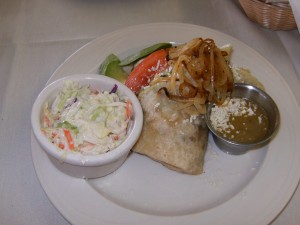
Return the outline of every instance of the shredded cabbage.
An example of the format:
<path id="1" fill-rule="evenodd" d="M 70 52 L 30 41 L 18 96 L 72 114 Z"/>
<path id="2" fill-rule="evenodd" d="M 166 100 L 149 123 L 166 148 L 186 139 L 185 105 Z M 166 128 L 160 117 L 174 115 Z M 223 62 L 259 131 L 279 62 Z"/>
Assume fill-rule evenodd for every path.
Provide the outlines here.
<path id="1" fill-rule="evenodd" d="M 131 103 L 126 96 L 120 96 L 115 85 L 113 92 L 94 90 L 87 86 L 82 86 L 77 82 L 67 80 L 55 99 L 51 106 L 47 101 L 44 106 L 44 112 L 42 117 L 41 128 L 50 141 L 60 149 L 65 150 L 70 150 L 81 153 L 84 155 L 95 155 L 107 152 L 117 147 L 125 140 L 127 133 L 127 129 L 129 125 L 132 109 Z"/>

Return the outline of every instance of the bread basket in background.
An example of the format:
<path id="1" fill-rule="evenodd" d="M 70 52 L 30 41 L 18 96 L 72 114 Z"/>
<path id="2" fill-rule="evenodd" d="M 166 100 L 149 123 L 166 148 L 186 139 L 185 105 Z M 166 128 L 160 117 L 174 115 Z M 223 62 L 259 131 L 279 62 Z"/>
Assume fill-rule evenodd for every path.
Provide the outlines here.
<path id="1" fill-rule="evenodd" d="M 242 7 L 249 19 L 267 28 L 274 30 L 292 30 L 297 28 L 297 26 L 291 6 L 287 0 L 239 0 Z"/>

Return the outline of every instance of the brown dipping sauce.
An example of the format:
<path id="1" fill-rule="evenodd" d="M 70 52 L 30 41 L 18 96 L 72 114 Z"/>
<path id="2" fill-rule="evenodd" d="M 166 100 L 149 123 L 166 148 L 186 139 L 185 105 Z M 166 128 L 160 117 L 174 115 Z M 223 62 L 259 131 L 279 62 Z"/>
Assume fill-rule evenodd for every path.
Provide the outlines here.
<path id="1" fill-rule="evenodd" d="M 233 141 L 246 144 L 256 142 L 262 140 L 265 136 L 268 130 L 269 122 L 267 115 L 264 109 L 260 107 L 255 103 L 246 99 L 235 98 L 231 98 L 226 100 L 221 106 L 216 106 L 212 108 L 211 117 L 210 117 L 213 127 L 226 138 Z"/>

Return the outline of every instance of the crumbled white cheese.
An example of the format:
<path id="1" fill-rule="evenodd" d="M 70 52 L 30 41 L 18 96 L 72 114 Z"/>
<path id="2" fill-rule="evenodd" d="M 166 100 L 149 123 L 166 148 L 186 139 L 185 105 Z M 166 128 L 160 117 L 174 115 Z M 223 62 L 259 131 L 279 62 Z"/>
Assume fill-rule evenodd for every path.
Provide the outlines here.
<path id="1" fill-rule="evenodd" d="M 247 105 L 247 100 L 238 98 L 227 98 L 225 102 L 220 106 L 214 106 L 211 110 L 211 114 L 210 119 L 212 123 L 213 128 L 220 132 L 223 132 L 230 133 L 230 129 L 233 130 L 235 129 L 233 125 L 229 123 L 230 116 L 250 116 L 255 115 L 255 112 L 257 107 L 255 104 L 253 109 Z"/>
<path id="2" fill-rule="evenodd" d="M 190 118 L 190 123 L 192 123 L 197 119 L 197 115 L 191 115 Z"/>
<path id="3" fill-rule="evenodd" d="M 263 123 L 262 122 L 262 116 L 261 114 L 258 118 L 259 124 Z"/>
<path id="4" fill-rule="evenodd" d="M 185 126 L 188 122 L 189 124 L 189 119 L 185 119 L 184 118 L 183 123 Z"/>
<path id="5" fill-rule="evenodd" d="M 156 109 L 160 106 L 160 102 L 158 102 L 154 105 L 154 109 Z"/>
<path id="6" fill-rule="evenodd" d="M 160 60 L 158 60 L 156 66 L 152 66 L 152 67 L 148 69 L 148 72 L 157 72 L 161 64 Z"/>

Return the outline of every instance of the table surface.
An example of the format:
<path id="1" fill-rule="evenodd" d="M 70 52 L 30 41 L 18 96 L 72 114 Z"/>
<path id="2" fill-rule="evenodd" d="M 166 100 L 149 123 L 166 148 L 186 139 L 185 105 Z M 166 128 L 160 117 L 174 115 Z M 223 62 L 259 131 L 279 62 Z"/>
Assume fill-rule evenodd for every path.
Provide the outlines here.
<path id="1" fill-rule="evenodd" d="M 156 0 L 148 1 L 126 0 L 24 0 L 16 1 L 2 0 L 0 4 L 0 141 L 0 191 L 1 195 L 0 208 L 0 224 L 10 225 L 21 224 L 65 225 L 69 223 L 50 202 L 40 184 L 35 172 L 31 155 L 31 147 L 30 136 L 31 132 L 30 115 L 32 105 L 36 97 L 57 67 L 71 54 L 82 46 L 95 38 L 112 31 L 129 26 L 140 24 L 158 22 L 170 22 L 187 23 L 204 26 L 226 33 L 242 41 L 256 50 L 273 64 L 277 70 L 281 73 L 300 104 L 300 36 L 298 30 L 286 31 L 274 31 L 266 29 L 252 22 L 246 17 L 237 1 L 211 0 Z M 299 224 L 300 218 L 300 191 L 298 187 L 289 203 L 272 223 L 272 225 L 292 225 Z"/>

